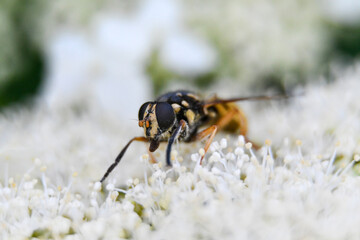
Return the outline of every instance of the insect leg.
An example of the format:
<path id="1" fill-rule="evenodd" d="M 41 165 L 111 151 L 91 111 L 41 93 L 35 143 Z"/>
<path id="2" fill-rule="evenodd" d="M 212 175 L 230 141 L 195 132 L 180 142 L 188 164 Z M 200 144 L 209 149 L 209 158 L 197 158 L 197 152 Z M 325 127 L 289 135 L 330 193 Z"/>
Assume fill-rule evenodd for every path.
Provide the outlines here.
<path id="1" fill-rule="evenodd" d="M 181 119 L 180 124 L 171 136 L 168 142 L 166 153 L 166 160 L 167 166 L 171 166 L 172 165 L 170 159 L 171 149 L 174 142 L 180 135 L 181 131 L 182 130 L 186 127 L 187 123 L 183 120 L 182 121 Z"/>
<path id="2" fill-rule="evenodd" d="M 109 167 L 104 175 L 100 181 L 102 183 L 108 176 L 112 171 L 118 164 L 125 153 L 127 149 L 133 141 L 137 141 L 148 142 L 148 140 L 144 137 L 135 137 L 131 139 L 121 151 L 117 157 L 116 158 L 114 163 Z"/>
<path id="3" fill-rule="evenodd" d="M 197 140 L 200 140 L 210 135 L 209 139 L 207 140 L 204 148 L 205 152 L 205 154 L 201 157 L 200 164 L 201 166 L 202 162 L 202 161 L 215 136 L 218 128 L 217 125 L 213 125 L 208 128 L 200 132 L 196 137 Z"/>
<path id="4" fill-rule="evenodd" d="M 206 153 L 211 144 L 216 133 L 216 132 L 224 127 L 232 120 L 236 113 L 240 115 L 240 121 L 241 119 L 243 129 L 239 129 L 241 133 L 246 133 L 247 129 L 246 128 L 246 119 L 240 111 L 239 109 L 234 108 L 230 110 L 215 123 L 215 124 L 199 133 L 196 137 L 196 140 L 200 140 L 204 138 L 209 135 L 211 135 L 210 136 L 206 143 L 204 148 L 205 152 Z M 203 159 L 205 155 L 203 155 L 200 161 L 200 165 L 201 164 Z"/>

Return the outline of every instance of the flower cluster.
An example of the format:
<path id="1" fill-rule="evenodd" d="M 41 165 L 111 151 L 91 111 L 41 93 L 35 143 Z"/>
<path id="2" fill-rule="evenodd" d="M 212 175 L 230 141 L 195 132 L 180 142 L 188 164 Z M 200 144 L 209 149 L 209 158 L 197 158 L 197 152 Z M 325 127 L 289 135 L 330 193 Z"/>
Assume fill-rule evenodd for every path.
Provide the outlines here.
<path id="1" fill-rule="evenodd" d="M 171 237 L 175 239 L 292 239 L 296 238 L 325 239 L 356 239 L 359 235 L 360 187 L 359 171 L 360 147 L 357 121 L 360 109 L 357 99 L 359 68 L 355 67 L 340 74 L 337 81 L 324 87 L 311 86 L 304 90 L 306 95 L 295 97 L 285 104 L 267 103 L 267 107 L 259 111 L 249 103 L 242 105 L 249 118 L 249 138 L 258 144 L 264 141 L 263 147 L 257 150 L 242 137 L 219 134 L 206 153 L 202 141 L 191 144 L 175 143 L 171 158 L 173 164 L 172 168 L 162 165 L 165 145 L 161 146 L 155 155 L 159 163 L 150 164 L 146 149 L 141 147 L 142 142 L 133 144 L 117 168 L 103 185 L 97 182 L 123 145 L 135 133 L 126 125 L 119 125 L 117 119 L 104 116 L 99 109 L 69 109 L 65 111 L 54 111 L 42 109 L 39 104 L 37 109 L 12 109 L 0 117 L 0 162 L 1 166 L 0 191 L 0 239 L 48 238 L 61 239 L 164 239 Z M 200 158 L 204 156 L 201 166 Z"/>
<path id="2" fill-rule="evenodd" d="M 172 152 L 173 167 L 169 169 L 159 164 L 149 164 L 149 155 L 141 155 L 141 161 L 147 168 L 141 181 L 137 178 L 127 180 L 127 187 L 119 188 L 113 183 L 108 183 L 103 190 L 100 182 L 89 183 L 87 194 L 81 195 L 72 190 L 71 182 L 66 186 L 54 186 L 46 174 L 46 170 L 39 160 L 35 161 L 33 171 L 39 171 L 41 175 L 40 181 L 27 172 L 18 183 L 12 177 L 1 185 L 0 194 L 1 239 L 25 238 L 86 239 L 161 239 L 171 236 L 175 239 L 266 239 L 270 238 L 289 239 L 309 237 L 313 238 L 330 239 L 356 238 L 360 233 L 357 227 L 360 222 L 357 212 L 360 208 L 359 201 L 360 192 L 357 187 L 360 183 L 360 179 L 348 174 L 353 164 L 360 159 L 357 154 L 347 167 L 334 169 L 335 151 L 330 158 L 303 155 L 300 141 L 296 141 L 297 151 L 288 146 L 280 146 L 285 156 L 275 156 L 269 139 L 258 153 L 254 151 L 251 143 L 246 143 L 241 135 L 237 140 L 232 137 L 230 145 L 224 137 L 220 142 L 214 142 L 201 166 L 200 159 L 204 152 L 202 148 L 190 157 L 192 162 L 186 162 L 176 150 Z"/>

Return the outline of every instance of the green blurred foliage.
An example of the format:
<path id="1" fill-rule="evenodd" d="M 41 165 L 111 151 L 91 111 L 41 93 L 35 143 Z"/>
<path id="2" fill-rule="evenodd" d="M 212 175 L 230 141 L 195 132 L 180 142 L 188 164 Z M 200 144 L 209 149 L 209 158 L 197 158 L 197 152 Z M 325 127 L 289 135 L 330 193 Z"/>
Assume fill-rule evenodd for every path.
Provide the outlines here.
<path id="1" fill-rule="evenodd" d="M 0 86 L 0 109 L 14 103 L 22 102 L 26 100 L 35 95 L 38 91 L 43 79 L 44 63 L 42 56 L 38 52 L 34 51 L 33 52 L 29 52 L 23 55 L 24 59 L 28 62 L 25 63 L 15 72 L 9 76 L 5 80 Z"/>
<path id="2" fill-rule="evenodd" d="M 330 37 L 332 41 L 332 49 L 335 51 L 331 52 L 336 56 L 340 57 L 346 61 L 351 61 L 359 57 L 360 53 L 360 22 L 349 25 L 333 24 L 329 24 L 330 32 Z"/>
<path id="3" fill-rule="evenodd" d="M 19 0 L 4 0 L 0 2 L 0 16 L 1 20 L 0 35 L 0 40 L 2 47 L 0 51 L 0 57 L 2 60 L 0 63 L 0 109 L 14 103 L 23 102 L 35 94 L 38 90 L 43 78 L 44 66 L 44 60 L 40 48 L 34 42 L 31 36 L 36 31 L 35 26 L 32 26 L 29 16 L 35 12 L 33 8 Z"/>

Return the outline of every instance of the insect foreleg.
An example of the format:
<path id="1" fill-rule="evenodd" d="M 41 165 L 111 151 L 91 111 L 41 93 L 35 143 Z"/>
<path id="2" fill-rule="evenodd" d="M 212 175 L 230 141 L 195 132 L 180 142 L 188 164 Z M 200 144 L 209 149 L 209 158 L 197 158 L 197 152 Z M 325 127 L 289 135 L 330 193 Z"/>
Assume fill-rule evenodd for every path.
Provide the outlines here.
<path id="1" fill-rule="evenodd" d="M 236 114 L 240 114 L 241 113 L 238 109 L 234 108 L 230 110 L 226 111 L 226 110 L 221 108 L 222 111 L 226 112 L 222 117 L 220 117 L 216 123 L 208 128 L 199 133 L 196 137 L 196 140 L 201 140 L 206 137 L 210 135 L 209 139 L 207 140 L 204 148 L 205 152 L 205 154 L 201 157 L 200 164 L 201 164 L 203 159 L 211 144 L 215 136 L 216 132 L 220 130 L 226 126 L 233 119 Z M 247 129 L 245 116 L 240 115 L 241 126 L 240 127 L 240 133 L 242 134 L 246 134 Z M 221 105 L 218 107 L 222 107 Z"/>
<path id="2" fill-rule="evenodd" d="M 181 131 L 184 130 L 187 124 L 184 120 L 181 120 L 179 125 L 171 136 L 168 142 L 166 153 L 166 162 L 168 166 L 170 166 L 172 165 L 170 159 L 171 149 L 173 144 L 175 140 L 179 138 Z"/>
<path id="3" fill-rule="evenodd" d="M 127 149 L 133 141 L 137 141 L 148 142 L 148 140 L 144 137 L 135 137 L 131 139 L 121 151 L 117 157 L 116 158 L 114 163 L 109 167 L 104 175 L 100 181 L 102 183 L 108 176 L 112 171 L 118 164 L 125 153 Z"/>
<path id="4" fill-rule="evenodd" d="M 197 140 L 201 140 L 206 137 L 210 135 L 209 139 L 207 140 L 204 148 L 205 152 L 205 154 L 201 157 L 200 164 L 201 166 L 202 161 L 214 138 L 216 134 L 218 128 L 217 125 L 213 125 L 208 128 L 207 128 L 199 133 L 198 134 L 196 137 Z"/>

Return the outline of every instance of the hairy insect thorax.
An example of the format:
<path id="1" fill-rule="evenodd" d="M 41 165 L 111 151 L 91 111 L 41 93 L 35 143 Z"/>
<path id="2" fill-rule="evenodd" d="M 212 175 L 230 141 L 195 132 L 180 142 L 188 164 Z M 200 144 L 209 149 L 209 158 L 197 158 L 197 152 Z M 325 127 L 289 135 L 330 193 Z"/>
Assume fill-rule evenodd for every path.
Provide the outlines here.
<path id="1" fill-rule="evenodd" d="M 182 119 L 187 123 L 186 127 L 180 135 L 179 140 L 186 141 L 190 141 L 196 133 L 199 126 L 203 124 L 205 119 L 205 115 L 203 109 L 203 102 L 199 99 L 201 98 L 194 93 L 189 91 L 179 90 L 181 91 L 175 91 L 167 93 L 159 97 L 156 101 L 161 101 L 169 103 L 173 109 L 174 113 L 175 113 L 177 125 Z"/>

